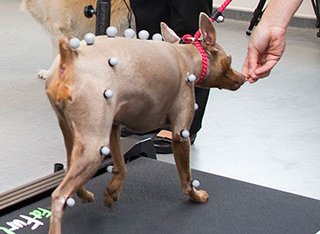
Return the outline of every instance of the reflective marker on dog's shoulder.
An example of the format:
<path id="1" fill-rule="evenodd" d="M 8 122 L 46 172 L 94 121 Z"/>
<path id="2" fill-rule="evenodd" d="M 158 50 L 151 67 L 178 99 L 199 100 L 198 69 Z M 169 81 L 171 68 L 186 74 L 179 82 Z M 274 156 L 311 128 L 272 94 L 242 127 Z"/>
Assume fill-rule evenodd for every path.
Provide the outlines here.
<path id="1" fill-rule="evenodd" d="M 197 78 L 194 74 L 190 74 L 190 76 L 189 74 L 187 78 L 188 82 L 192 82 L 191 83 L 196 81 Z"/>

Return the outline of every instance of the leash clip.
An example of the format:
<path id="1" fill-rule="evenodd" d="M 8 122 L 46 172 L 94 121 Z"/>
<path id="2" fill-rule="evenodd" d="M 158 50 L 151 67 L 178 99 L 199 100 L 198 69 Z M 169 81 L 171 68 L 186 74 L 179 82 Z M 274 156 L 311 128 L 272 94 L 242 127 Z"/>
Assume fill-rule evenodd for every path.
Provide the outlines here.
<path id="1" fill-rule="evenodd" d="M 195 41 L 199 41 L 199 39 L 192 36 L 193 35 L 187 34 L 183 36 L 182 35 L 180 42 L 182 44 L 194 44 Z"/>

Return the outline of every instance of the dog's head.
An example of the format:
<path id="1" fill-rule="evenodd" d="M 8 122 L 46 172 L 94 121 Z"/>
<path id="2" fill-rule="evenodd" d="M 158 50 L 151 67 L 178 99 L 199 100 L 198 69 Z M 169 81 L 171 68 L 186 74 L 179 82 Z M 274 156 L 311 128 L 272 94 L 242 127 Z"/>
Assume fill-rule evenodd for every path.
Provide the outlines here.
<path id="1" fill-rule="evenodd" d="M 245 81 L 244 76 L 240 73 L 231 68 L 231 55 L 228 55 L 220 45 L 216 41 L 216 32 L 213 24 L 210 19 L 205 13 L 201 13 L 199 19 L 199 26 L 202 37 L 200 38 L 201 42 L 201 45 L 204 49 L 207 55 L 208 61 L 208 68 L 207 73 L 203 80 L 197 83 L 197 86 L 205 88 L 209 88 L 214 87 L 222 89 L 237 90 Z M 161 27 L 162 35 L 165 41 L 172 43 L 179 43 L 180 39 L 173 30 L 163 23 L 161 23 Z"/>

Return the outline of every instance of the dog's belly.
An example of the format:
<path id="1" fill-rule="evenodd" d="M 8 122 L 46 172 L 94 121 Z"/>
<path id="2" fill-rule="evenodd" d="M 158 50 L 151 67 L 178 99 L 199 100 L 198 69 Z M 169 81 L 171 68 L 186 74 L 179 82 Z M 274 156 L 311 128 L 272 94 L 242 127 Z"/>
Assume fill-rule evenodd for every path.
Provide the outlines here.
<path id="1" fill-rule="evenodd" d="M 158 99 L 153 96 L 146 97 L 146 95 L 137 95 L 133 98 L 130 98 L 129 100 L 121 102 L 115 116 L 114 121 L 116 123 L 124 125 L 130 129 L 136 132 L 144 132 L 159 128 L 164 125 L 170 123 L 168 118 L 174 97 L 173 95 L 168 94 L 166 98 Z"/>

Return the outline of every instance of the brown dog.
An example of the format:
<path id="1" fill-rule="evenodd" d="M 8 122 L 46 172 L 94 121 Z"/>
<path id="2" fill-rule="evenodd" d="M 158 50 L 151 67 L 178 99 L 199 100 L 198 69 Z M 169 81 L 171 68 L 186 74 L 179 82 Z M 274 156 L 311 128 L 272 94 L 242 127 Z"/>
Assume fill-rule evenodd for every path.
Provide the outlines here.
<path id="1" fill-rule="evenodd" d="M 106 205 L 111 206 L 118 200 L 126 174 L 125 162 L 119 148 L 119 125 L 124 125 L 136 132 L 145 132 L 158 128 L 167 123 L 171 124 L 173 136 L 173 152 L 181 183 L 183 192 L 189 196 L 191 201 L 202 203 L 207 201 L 209 196 L 206 191 L 194 188 L 191 183 L 192 179 L 189 164 L 190 142 L 186 129 L 189 129 L 194 113 L 194 82 L 186 80 L 188 75 L 193 74 L 198 78 L 201 71 L 202 59 L 196 47 L 192 44 L 178 44 L 180 38 L 162 22 L 162 34 L 164 39 L 172 43 L 160 41 L 149 41 L 116 37 L 111 39 L 106 36 L 96 36 L 94 45 L 88 45 L 82 40 L 80 47 L 72 50 L 65 40 L 60 40 L 60 54 L 55 61 L 50 70 L 50 74 L 46 84 L 46 89 L 49 99 L 58 118 L 63 135 L 67 152 L 68 170 L 62 182 L 52 194 L 52 214 L 50 224 L 50 233 L 61 233 L 61 220 L 66 201 L 75 191 L 84 202 L 94 201 L 94 197 L 92 193 L 86 190 L 83 186 L 96 172 L 103 158 L 100 149 L 106 150 L 110 147 L 114 163 L 114 175 L 104 191 L 104 201 Z M 232 90 L 237 90 L 244 82 L 243 76 L 231 68 L 231 59 L 216 42 L 215 30 L 209 18 L 201 12 L 199 22 L 202 38 L 201 43 L 208 57 L 209 66 L 203 81 L 197 84 L 201 87 L 214 87 Z"/>
<path id="2" fill-rule="evenodd" d="M 89 19 L 84 16 L 84 8 L 88 5 L 93 5 L 95 8 L 97 0 L 23 0 L 21 4 L 21 9 L 28 11 L 36 21 L 40 23 L 49 33 L 52 39 L 53 51 L 53 58 L 59 53 L 59 38 L 66 37 L 70 38 L 73 37 L 83 38 L 86 33 L 91 32 L 95 33 L 95 16 Z M 111 0 L 111 6 L 110 25 L 115 26 L 119 31 L 118 35 L 123 35 L 124 30 L 128 28 L 130 24 L 134 30 L 135 26 L 134 16 L 131 17 L 131 22 L 129 22 L 129 17 L 132 13 L 130 7 L 130 0 Z M 47 70 L 41 70 L 38 74 L 38 78 L 46 79 L 47 74 Z"/>

